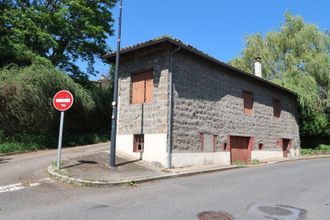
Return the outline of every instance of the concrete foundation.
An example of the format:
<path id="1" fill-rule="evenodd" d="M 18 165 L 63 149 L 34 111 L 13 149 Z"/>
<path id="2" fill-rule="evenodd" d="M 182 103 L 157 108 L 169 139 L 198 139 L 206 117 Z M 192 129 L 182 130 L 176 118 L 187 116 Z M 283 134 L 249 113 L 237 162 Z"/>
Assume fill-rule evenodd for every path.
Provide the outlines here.
<path id="1" fill-rule="evenodd" d="M 162 167 L 164 167 L 166 163 L 166 155 L 167 134 L 144 134 L 144 151 L 140 153 L 141 152 L 133 152 L 133 139 L 134 135 L 118 135 L 117 138 L 117 145 L 116 149 L 120 152 L 122 152 L 130 155 L 136 158 L 140 158 L 155 165 Z"/>
<path id="2" fill-rule="evenodd" d="M 172 166 L 175 167 L 184 167 L 196 165 L 211 164 L 230 164 L 230 152 L 214 152 L 210 153 L 173 153 L 172 156 Z"/>
<path id="3" fill-rule="evenodd" d="M 251 154 L 251 159 L 254 160 L 254 159 L 259 160 L 277 159 L 283 158 L 283 152 L 281 151 L 268 151 L 263 150 L 259 151 L 252 151 Z"/>

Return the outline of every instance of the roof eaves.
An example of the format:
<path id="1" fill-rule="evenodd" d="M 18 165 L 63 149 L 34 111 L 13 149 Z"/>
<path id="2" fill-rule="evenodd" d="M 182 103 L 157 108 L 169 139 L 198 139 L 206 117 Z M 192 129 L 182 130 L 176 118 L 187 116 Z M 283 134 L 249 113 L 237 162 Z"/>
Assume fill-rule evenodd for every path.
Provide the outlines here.
<path id="1" fill-rule="evenodd" d="M 297 94 L 290 90 L 277 84 L 254 75 L 232 66 L 221 61 L 201 51 L 190 45 L 188 45 L 177 39 L 167 36 L 163 36 L 158 38 L 157 38 L 127 47 L 123 48 L 120 52 L 120 54 L 125 54 L 148 46 L 152 46 L 160 43 L 167 42 L 168 42 L 184 49 L 202 57 L 206 59 L 224 67 L 235 72 L 237 72 L 245 76 L 249 77 L 267 84 L 282 90 L 291 94 L 297 97 Z M 112 58 L 116 56 L 116 52 L 112 52 L 105 55 L 102 57 L 109 61 L 111 57 Z"/>

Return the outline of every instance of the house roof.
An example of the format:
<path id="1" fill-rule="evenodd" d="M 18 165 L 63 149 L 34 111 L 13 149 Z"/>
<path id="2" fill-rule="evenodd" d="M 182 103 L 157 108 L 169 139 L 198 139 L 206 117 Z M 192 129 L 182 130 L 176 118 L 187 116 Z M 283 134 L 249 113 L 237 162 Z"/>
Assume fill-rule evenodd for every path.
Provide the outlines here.
<path id="1" fill-rule="evenodd" d="M 166 43 L 179 47 L 182 49 L 192 53 L 222 67 L 232 71 L 238 74 L 243 77 L 246 77 L 252 80 L 255 80 L 265 85 L 282 90 L 283 91 L 292 95 L 297 96 L 294 92 L 286 88 L 276 84 L 272 82 L 249 73 L 232 66 L 221 61 L 188 44 L 186 44 L 179 40 L 166 36 L 161 37 L 157 38 L 147 41 L 130 46 L 120 49 L 120 55 L 124 55 L 133 52 L 160 45 Z M 108 53 L 102 57 L 111 63 L 115 63 L 116 52 Z"/>

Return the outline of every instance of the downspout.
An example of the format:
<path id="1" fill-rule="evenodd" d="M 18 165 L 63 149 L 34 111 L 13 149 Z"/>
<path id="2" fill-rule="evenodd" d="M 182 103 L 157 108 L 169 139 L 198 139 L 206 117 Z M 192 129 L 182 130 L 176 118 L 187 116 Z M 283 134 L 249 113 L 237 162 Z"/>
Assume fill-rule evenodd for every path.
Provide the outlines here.
<path id="1" fill-rule="evenodd" d="M 173 71 L 173 55 L 181 49 L 181 47 L 178 47 L 178 48 L 171 52 L 170 51 L 169 58 L 169 81 L 168 104 L 168 124 L 167 129 L 168 127 L 167 136 L 167 148 L 166 163 L 165 168 L 166 168 L 170 169 L 172 166 L 172 126 L 173 106 L 173 77 L 172 79 Z"/>

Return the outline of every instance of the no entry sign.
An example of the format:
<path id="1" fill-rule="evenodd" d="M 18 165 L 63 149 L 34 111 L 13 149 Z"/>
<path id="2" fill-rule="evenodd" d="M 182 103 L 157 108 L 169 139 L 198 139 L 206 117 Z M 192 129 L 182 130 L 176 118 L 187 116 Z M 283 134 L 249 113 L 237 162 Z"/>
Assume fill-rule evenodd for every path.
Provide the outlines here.
<path id="1" fill-rule="evenodd" d="M 73 103 L 73 96 L 69 91 L 65 90 L 60 90 L 62 91 L 57 92 L 54 97 L 53 100 L 53 104 L 56 109 L 60 111 L 61 111 L 60 123 L 59 134 L 58 144 L 57 159 L 57 168 L 60 169 L 61 156 L 62 140 L 63 133 L 64 115 L 64 111 L 68 110 L 72 105 Z"/>
<path id="2" fill-rule="evenodd" d="M 69 91 L 65 90 L 60 90 L 62 91 L 57 92 L 54 97 L 53 100 L 53 104 L 56 109 L 60 111 L 65 111 L 67 110 L 72 106 L 73 102 L 73 96 Z"/>

